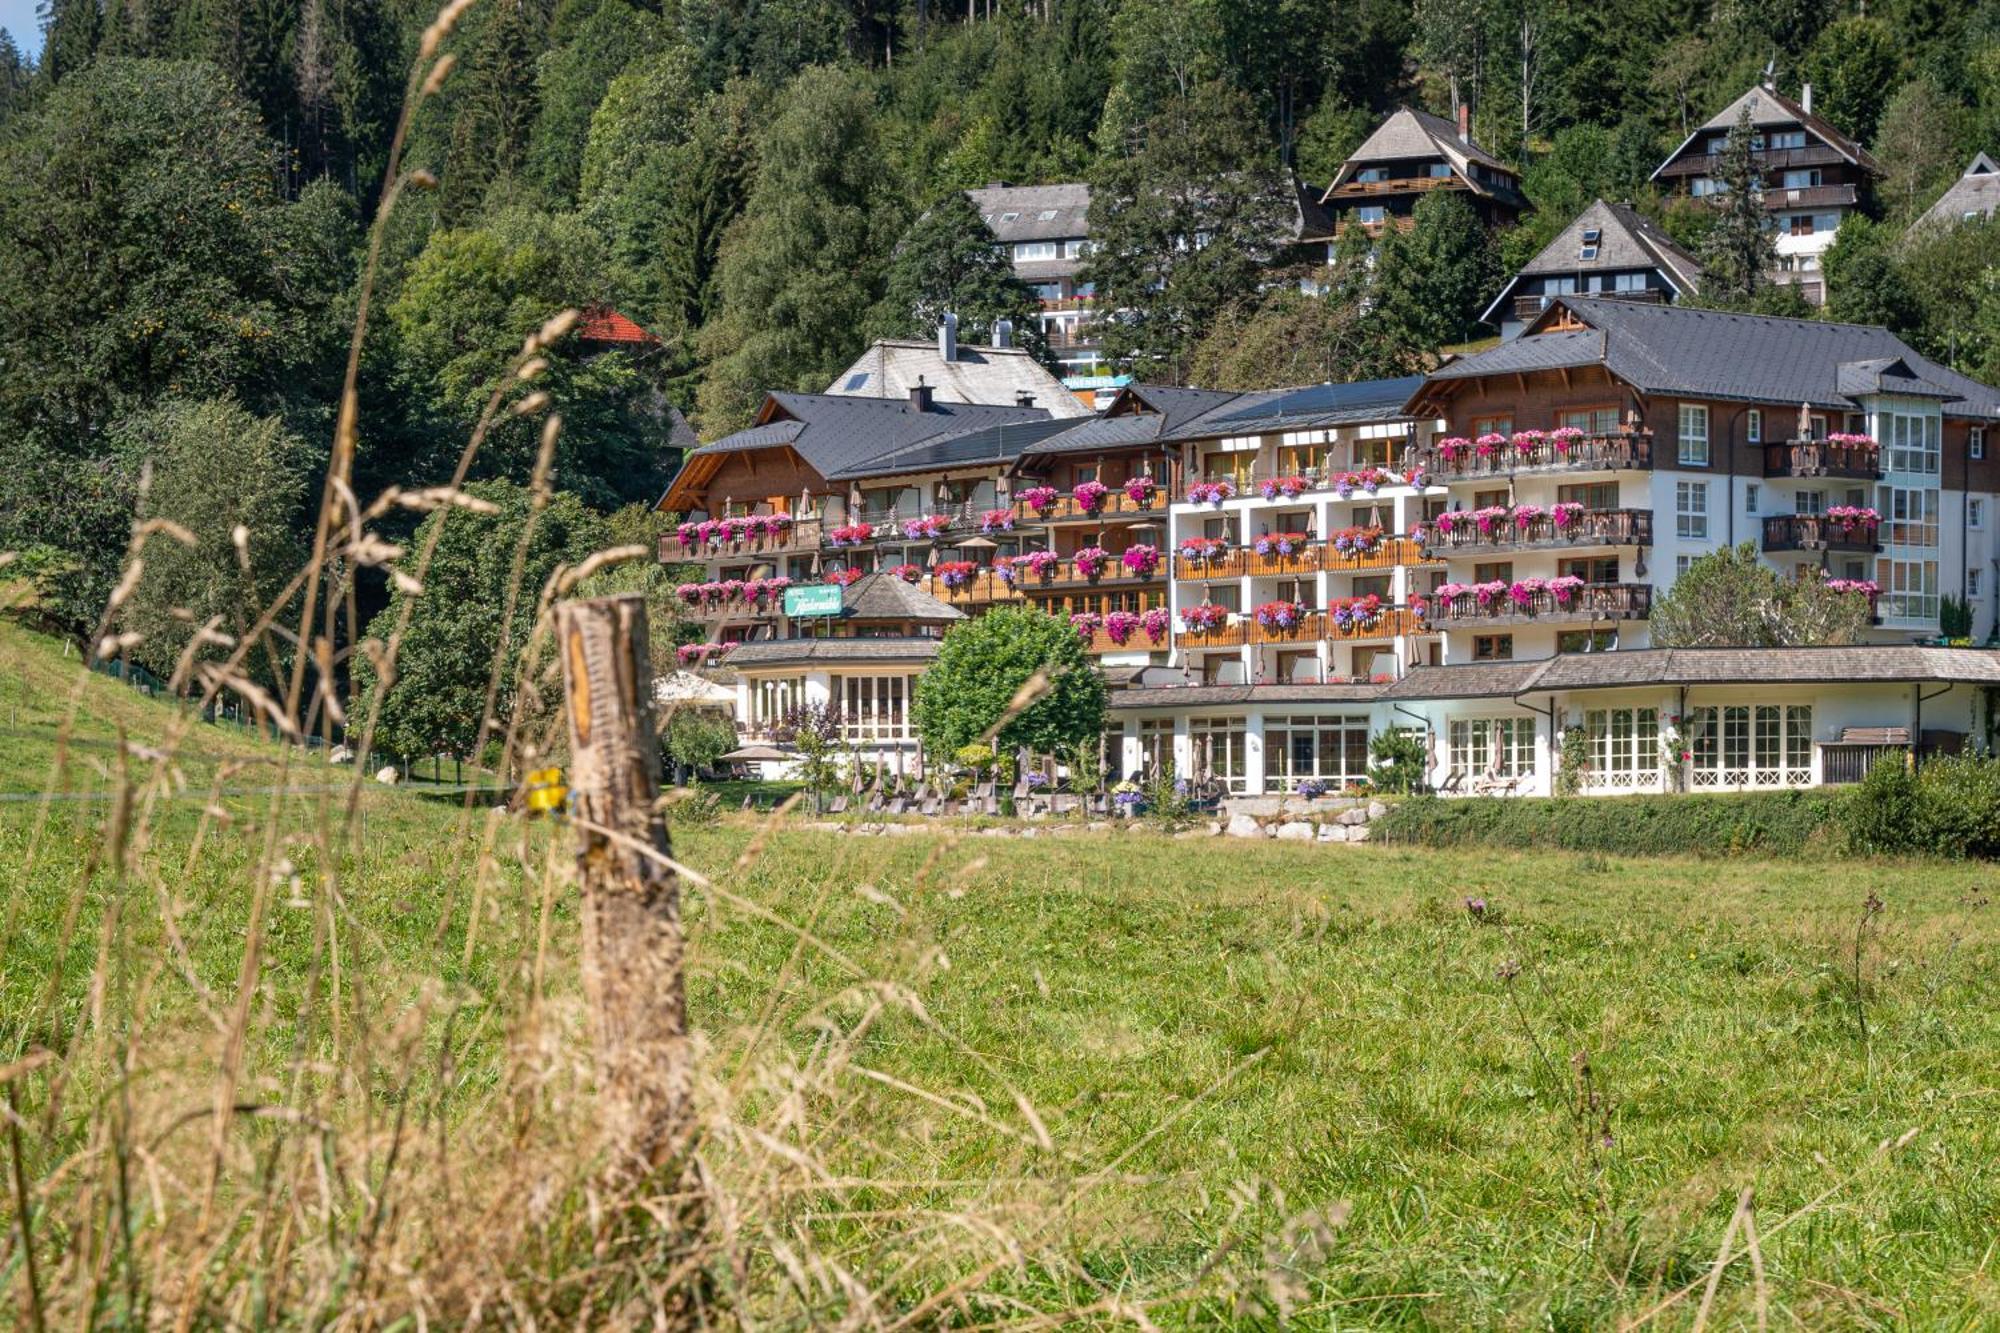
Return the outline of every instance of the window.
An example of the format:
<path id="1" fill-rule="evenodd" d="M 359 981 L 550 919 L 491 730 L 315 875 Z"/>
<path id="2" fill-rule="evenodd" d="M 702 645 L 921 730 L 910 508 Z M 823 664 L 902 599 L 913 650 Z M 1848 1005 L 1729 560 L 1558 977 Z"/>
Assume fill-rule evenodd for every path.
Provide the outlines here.
<path id="1" fill-rule="evenodd" d="M 1618 580 L 1618 558 L 1614 556 L 1589 556 L 1560 559 L 1557 563 L 1558 577 L 1580 577 L 1587 583 L 1600 584 L 1615 584 Z"/>
<path id="2" fill-rule="evenodd" d="M 1371 183 L 1382 182 L 1388 179 L 1387 168 L 1371 167 L 1359 170 L 1354 177 L 1356 182 L 1365 183 Z"/>
<path id="3" fill-rule="evenodd" d="M 1376 467 L 1381 468 L 1391 466 L 1397 453 L 1407 441 L 1383 438 L 1379 439 L 1356 439 L 1352 445 L 1353 463 L 1356 468 Z"/>
<path id="4" fill-rule="evenodd" d="M 1558 503 L 1583 505 L 1586 511 L 1608 510 L 1619 506 L 1619 485 L 1615 482 L 1564 484 L 1557 488 Z"/>
<path id="5" fill-rule="evenodd" d="M 1058 245 L 1054 242 L 1024 242 L 1015 244 L 1013 248 L 1013 257 L 1016 262 L 1028 261 L 1051 260 L 1058 258 Z"/>
<path id="6" fill-rule="evenodd" d="M 1149 775 L 1173 773 L 1175 766 L 1173 738 L 1174 724 L 1172 718 L 1151 718 L 1141 720 L 1139 727 L 1140 762 L 1142 772 Z"/>
<path id="7" fill-rule="evenodd" d="M 1746 484 L 1745 491 L 1745 512 L 1749 515 L 1757 515 L 1759 511 L 1760 485 L 1754 484 Z"/>
<path id="8" fill-rule="evenodd" d="M 1966 579 L 1965 594 L 1968 599 L 1974 599 L 1980 596 L 1980 570 L 1976 568 L 1968 568 L 1966 572 Z"/>
<path id="9" fill-rule="evenodd" d="M 1478 635 L 1474 637 L 1474 660 L 1481 661 L 1512 660 L 1513 635 L 1509 634 L 1496 635 Z"/>
<path id="10" fill-rule="evenodd" d="M 1038 221 L 1049 221 L 1054 219 L 1057 215 L 1057 210 L 1053 209 L 1044 209 L 1038 213 Z"/>
<path id="11" fill-rule="evenodd" d="M 1503 778 L 1533 777 L 1535 770 L 1534 720 L 1530 718 L 1462 719 L 1451 722 L 1448 729 L 1450 763 L 1452 768 L 1468 776 L 1491 776 Z"/>
<path id="12" fill-rule="evenodd" d="M 1815 490 L 1800 490 L 1793 496 L 1794 504 L 1793 513 L 1800 515 L 1820 515 L 1824 513 L 1826 500 L 1825 493 Z"/>
<path id="13" fill-rule="evenodd" d="M 1694 708 L 1689 712 L 1687 747 L 1690 753 L 1690 786 L 1695 789 L 1802 786 L 1811 782 L 1812 752 L 1812 709 L 1810 705 L 1748 704 Z"/>
<path id="14" fill-rule="evenodd" d="M 1613 708 L 1588 710 L 1585 715 L 1585 731 L 1588 738 L 1589 767 L 1585 780 L 1590 787 L 1613 790 L 1651 788 L 1658 784 L 1660 754 L 1658 712 L 1653 708 Z"/>
<path id="15" fill-rule="evenodd" d="M 1893 546 L 1934 547 L 1938 545 L 1939 521 L 1939 491 L 1930 489 L 1892 487 L 1885 489 L 1887 503 L 1882 509 L 1886 525 L 1885 544 Z"/>
<path id="16" fill-rule="evenodd" d="M 1806 145 L 1806 135 L 1804 129 L 1799 130 L 1779 131 L 1772 131 L 1768 137 L 1768 146 L 1774 150 L 1803 149 Z"/>
<path id="17" fill-rule="evenodd" d="M 1614 405 L 1561 410 L 1555 415 L 1558 427 L 1571 427 L 1582 430 L 1588 434 L 1610 434 L 1618 429 L 1618 408 Z"/>
<path id="18" fill-rule="evenodd" d="M 1428 164 L 1426 175 L 1430 178 L 1442 178 L 1447 177 L 1452 173 L 1449 163 L 1435 162 Z"/>
<path id="19" fill-rule="evenodd" d="M 1588 228 L 1583 231 L 1579 259 L 1586 262 L 1597 260 L 1601 238 L 1601 230 L 1596 228 Z"/>
<path id="20" fill-rule="evenodd" d="M 1369 736 L 1366 716 L 1279 717 L 1267 719 L 1265 745 L 1267 786 L 1289 791 L 1302 779 L 1316 778 L 1336 787 L 1367 775 Z"/>
<path id="21" fill-rule="evenodd" d="M 1648 286 L 1645 273 L 1621 273 L 1614 276 L 1613 285 L 1615 291 L 1621 293 L 1634 293 L 1646 291 Z"/>
<path id="22" fill-rule="evenodd" d="M 1019 216 L 1019 212 L 1010 211 L 1001 213 L 1000 222 L 1003 224 L 1011 223 L 1017 220 Z"/>
<path id="23" fill-rule="evenodd" d="M 1474 581 L 1478 583 L 1501 582 L 1510 584 L 1513 580 L 1513 562 L 1482 562 L 1474 564 Z"/>
<path id="24" fill-rule="evenodd" d="M 1676 536 L 1684 540 L 1706 540 L 1708 536 L 1708 482 L 1676 482 Z"/>
<path id="25" fill-rule="evenodd" d="M 1983 529 L 1984 521 L 1985 503 L 1983 499 L 1968 499 L 1967 504 L 1967 519 L 1968 527 L 1975 530 Z"/>
<path id="26" fill-rule="evenodd" d="M 1708 197 L 1725 192 L 1727 187 L 1724 183 L 1713 178 L 1707 177 L 1695 177 L 1691 183 L 1691 194 L 1697 198 Z"/>
<path id="27" fill-rule="evenodd" d="M 1968 438 L 1968 456 L 1974 460 L 1984 460 L 1986 456 L 1985 445 L 1985 428 L 1976 426 L 1969 429 Z"/>
<path id="28" fill-rule="evenodd" d="M 842 735 L 849 741 L 900 740 L 909 738 L 908 713 L 908 679 L 903 676 L 861 676 L 834 678 L 842 713 Z"/>
<path id="29" fill-rule="evenodd" d="M 1700 404 L 1680 404 L 1678 416 L 1678 462 L 1684 466 L 1707 466 L 1710 460 L 1708 422 L 1708 407 Z"/>
<path id="30" fill-rule="evenodd" d="M 1617 648 L 1617 634 L 1615 630 L 1601 629 L 1597 630 L 1564 631 L 1559 632 L 1556 639 L 1556 652 L 1560 654 L 1612 651 Z"/>
<path id="31" fill-rule="evenodd" d="M 765 732 L 778 725 L 787 713 L 801 698 L 803 682 L 795 679 L 766 679 L 755 682 L 749 694 L 751 731 L 758 733 Z"/>
<path id="32" fill-rule="evenodd" d="M 1788 234 L 1794 237 L 1811 237 L 1814 233 L 1814 217 L 1809 214 L 1797 214 L 1787 217 Z"/>
<path id="33" fill-rule="evenodd" d="M 1681 554 L 1676 556 L 1676 577 L 1684 576 L 1689 570 L 1693 562 L 1699 557 L 1688 554 Z"/>
<path id="34" fill-rule="evenodd" d="M 1247 788 L 1246 745 L 1245 719 L 1238 718 L 1191 718 L 1189 722 L 1190 757 L 1196 781 L 1215 780 L 1232 792 L 1241 793 Z"/>
<path id="35" fill-rule="evenodd" d="M 1819 168 L 1787 170 L 1782 173 L 1782 187 L 1788 189 L 1816 188 L 1822 184 L 1822 172 Z"/>
<path id="36" fill-rule="evenodd" d="M 1513 418 L 1509 416 L 1489 416 L 1473 418 L 1471 425 L 1474 435 L 1493 433 L 1510 436 L 1514 431 Z"/>
<path id="37" fill-rule="evenodd" d="M 1939 613 L 1938 561 L 1883 558 L 1878 560 L 1876 581 L 1882 590 L 1877 600 L 1878 613 L 1886 620 L 1915 621 L 1927 626 L 1935 624 Z"/>
<path id="38" fill-rule="evenodd" d="M 1364 205 L 1356 209 L 1357 222 L 1366 225 L 1380 224 L 1385 221 L 1386 214 L 1383 205 Z"/>
<path id="39" fill-rule="evenodd" d="M 1878 414 L 1875 436 L 1887 454 L 1886 465 L 1888 471 L 1931 475 L 1939 474 L 1941 457 L 1941 418 L 1935 415 L 1884 411 Z"/>
<path id="40" fill-rule="evenodd" d="M 1753 444 L 1762 443 L 1762 412 L 1758 409 L 1750 409 L 1746 415 L 1746 441 Z"/>

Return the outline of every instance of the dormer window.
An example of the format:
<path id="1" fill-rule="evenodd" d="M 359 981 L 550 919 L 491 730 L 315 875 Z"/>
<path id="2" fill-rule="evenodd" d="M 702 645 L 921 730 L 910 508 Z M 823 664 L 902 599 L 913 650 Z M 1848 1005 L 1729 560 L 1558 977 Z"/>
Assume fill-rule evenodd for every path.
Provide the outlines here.
<path id="1" fill-rule="evenodd" d="M 1597 260 L 1601 238 L 1601 230 L 1597 228 L 1588 228 L 1583 231 L 1579 257 L 1581 261 L 1587 262 Z"/>

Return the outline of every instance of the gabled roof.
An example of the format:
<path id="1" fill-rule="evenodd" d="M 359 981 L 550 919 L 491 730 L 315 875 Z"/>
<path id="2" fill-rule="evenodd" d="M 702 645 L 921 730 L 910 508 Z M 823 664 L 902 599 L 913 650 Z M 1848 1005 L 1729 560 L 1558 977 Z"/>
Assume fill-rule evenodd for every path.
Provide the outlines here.
<path id="1" fill-rule="evenodd" d="M 1098 417 L 1081 423 L 1062 423 L 1066 429 L 1028 445 L 1021 452 L 1022 459 L 1048 455 L 1082 452 L 1097 452 L 1157 444 L 1165 419 L 1155 413 L 1128 413 L 1123 415 Z"/>
<path id="2" fill-rule="evenodd" d="M 1241 397 L 1239 392 L 1133 383 L 1122 388 L 1106 413 L 1111 417 L 1138 411 L 1150 411 L 1162 417 L 1159 438 L 1177 437 L 1177 432 L 1206 413 L 1226 405 Z"/>
<path id="3" fill-rule="evenodd" d="M 984 188 L 970 189 L 965 192 L 999 241 L 1010 244 L 1017 241 L 1082 238 L 1088 236 L 1088 217 L 1091 195 L 1088 183 L 1068 182 L 1048 185 L 1030 186 L 991 185 Z"/>
<path id="4" fill-rule="evenodd" d="M 1029 421 L 1004 421 L 927 439 L 870 458 L 828 476 L 828 480 L 853 480 L 876 476 L 923 471 L 942 471 L 1010 463 L 1039 442 L 1065 432 L 1087 429 L 1097 422 L 1093 417 L 1080 424 L 1068 417 Z"/>
<path id="5" fill-rule="evenodd" d="M 599 306 L 583 310 L 575 334 L 580 341 L 602 344 L 644 346 L 658 344 L 661 340 L 615 309 Z"/>
<path id="6" fill-rule="evenodd" d="M 1926 359 L 1881 327 L 1711 311 L 1685 305 L 1658 305 L 1561 295 L 1526 334 L 1500 347 L 1447 363 L 1435 370 L 1411 401 L 1413 411 L 1433 384 L 1486 376 L 1598 364 L 1642 392 L 1681 397 L 1809 405 L 1834 410 L 1851 410 L 1856 393 L 1907 392 L 1946 397 L 1945 410 L 1954 415 L 2000 420 L 2000 391 Z M 1588 328 L 1539 333 L 1564 309 Z"/>
<path id="7" fill-rule="evenodd" d="M 950 622 L 965 619 L 965 613 L 889 573 L 875 572 L 864 576 L 844 588 L 841 618 L 847 620 Z"/>
<path id="8" fill-rule="evenodd" d="M 1963 173 L 1917 221 L 1911 230 L 1936 226 L 1948 226 L 1976 216 L 1990 218 L 2000 209 L 2000 167 L 1984 152 L 1976 155 Z"/>
<path id="9" fill-rule="evenodd" d="M 1881 173 L 1880 165 L 1859 143 L 1816 114 L 1806 111 L 1802 105 L 1769 86 L 1756 86 L 1747 91 L 1686 137 L 1650 177 L 1655 180 L 1666 166 L 1681 157 L 1694 142 L 1705 135 L 1734 128 L 1743 107 L 1749 106 L 1751 126 L 1761 128 L 1800 126 L 1837 152 L 1848 161 L 1873 173 Z"/>
<path id="10" fill-rule="evenodd" d="M 1184 440 L 1326 428 L 1345 425 L 1406 419 L 1405 405 L 1422 383 L 1422 376 L 1414 376 L 1244 392 L 1195 418 L 1163 431 L 1163 439 Z"/>
<path id="11" fill-rule="evenodd" d="M 1092 412 L 1023 347 L 997 348 L 960 342 L 951 361 L 945 361 L 935 340 L 886 339 L 875 342 L 827 387 L 828 396 L 905 399 L 920 379 L 931 388 L 937 402 L 1014 406 L 1021 395 L 1032 397 L 1034 406 L 1054 417 L 1084 417 Z"/>
<path id="12" fill-rule="evenodd" d="M 1522 203 L 1520 196 L 1511 186 L 1474 179 L 1469 166 L 1475 162 L 1502 175 L 1509 183 L 1516 178 L 1515 170 L 1466 138 L 1461 138 L 1452 122 L 1410 107 L 1400 107 L 1381 123 L 1343 163 L 1321 198 L 1323 203 L 1331 201 L 1335 189 L 1351 180 L 1359 168 L 1381 162 L 1443 158 L 1475 192 Z"/>
<path id="13" fill-rule="evenodd" d="M 1505 309 L 1522 277 L 1535 276 L 1624 272 L 1648 269 L 1658 272 L 1678 297 L 1698 292 L 1702 274 L 1700 262 L 1662 229 L 1627 204 L 1597 200 L 1581 212 L 1558 236 L 1512 277 L 1481 316 L 1483 322 L 1495 323 L 1495 313 Z M 1594 230 L 1598 233 L 1594 258 L 1584 259 L 1585 233 Z"/>

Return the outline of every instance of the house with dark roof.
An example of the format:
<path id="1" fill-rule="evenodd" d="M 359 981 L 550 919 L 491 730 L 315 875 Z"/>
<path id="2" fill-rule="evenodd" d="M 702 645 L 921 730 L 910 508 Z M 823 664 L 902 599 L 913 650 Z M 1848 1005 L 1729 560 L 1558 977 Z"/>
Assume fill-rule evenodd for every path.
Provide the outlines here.
<path id="1" fill-rule="evenodd" d="M 1667 193 L 1712 201 L 1727 190 L 1718 169 L 1730 133 L 1747 110 L 1752 133 L 1751 143 L 1759 174 L 1761 199 L 1776 231 L 1777 266 L 1771 277 L 1782 283 L 1795 284 L 1806 301 L 1816 305 L 1825 301 L 1819 262 L 1845 217 L 1862 207 L 1882 169 L 1870 153 L 1857 142 L 1813 111 L 1812 86 L 1807 84 L 1796 101 L 1767 84 L 1750 89 L 1691 133 L 1654 172 L 1651 180 Z"/>
<path id="2" fill-rule="evenodd" d="M 1055 418 L 1089 417 L 1093 408 L 1075 395 L 1028 350 L 1015 344 L 1009 322 L 1003 319 L 986 346 L 960 342 L 955 315 L 946 312 L 934 339 L 878 339 L 828 385 L 826 393 L 837 396 L 904 399 L 920 384 L 928 386 L 934 399 L 948 403 L 1042 408 Z"/>
<path id="3" fill-rule="evenodd" d="M 1408 229 L 1416 201 L 1437 190 L 1462 191 L 1488 226 L 1510 225 L 1527 206 L 1516 171 L 1470 139 L 1467 108 L 1461 107 L 1458 125 L 1414 108 L 1398 108 L 1344 161 L 1319 200 L 1330 216 L 1334 237 L 1343 238 L 1355 230 L 1377 237 L 1390 227 Z"/>
<path id="4" fill-rule="evenodd" d="M 1596 200 L 1575 218 L 1555 239 L 1510 278 L 1480 317 L 1485 323 L 1498 327 L 1504 340 L 1516 337 L 1555 297 L 1569 295 L 1599 296 L 1634 301 L 1673 302 L 1700 291 L 1701 264 L 1660 227 L 1627 204 Z"/>
<path id="5" fill-rule="evenodd" d="M 1982 152 L 1975 155 L 1964 171 L 1911 228 L 1912 234 L 1993 217 L 2000 208 L 2000 168 L 1988 154 Z"/>

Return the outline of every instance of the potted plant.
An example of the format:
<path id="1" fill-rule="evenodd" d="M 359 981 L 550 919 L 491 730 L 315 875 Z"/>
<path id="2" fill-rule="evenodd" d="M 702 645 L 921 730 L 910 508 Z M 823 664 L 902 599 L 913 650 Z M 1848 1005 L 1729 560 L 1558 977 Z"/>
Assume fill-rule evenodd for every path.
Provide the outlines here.
<path id="1" fill-rule="evenodd" d="M 1150 578 L 1158 571 L 1161 559 L 1158 547 L 1150 544 L 1140 543 L 1128 547 L 1119 557 L 1124 567 L 1137 577 Z"/>
<path id="2" fill-rule="evenodd" d="M 977 573 L 978 566 L 973 561 L 951 561 L 939 564 L 936 568 L 935 573 L 946 589 L 955 591 L 969 584 Z"/>
<path id="3" fill-rule="evenodd" d="M 1085 514 L 1095 514 L 1101 512 L 1108 502 L 1111 492 L 1109 487 L 1098 481 L 1092 480 L 1080 483 L 1072 490 L 1072 497 L 1078 511 Z"/>
<path id="4" fill-rule="evenodd" d="M 1192 634 L 1206 633 L 1223 627 L 1227 622 L 1229 614 L 1225 607 L 1205 602 L 1182 608 L 1180 614 L 1184 628 Z"/>
<path id="5" fill-rule="evenodd" d="M 1130 478 L 1125 482 L 1123 488 L 1126 498 L 1132 505 L 1142 508 L 1150 508 L 1154 501 L 1158 488 L 1156 481 L 1150 475 L 1138 475 Z"/>
<path id="6" fill-rule="evenodd" d="M 872 539 L 874 531 L 872 524 L 864 522 L 839 525 L 827 533 L 828 545 L 837 548 L 851 547 L 863 544 Z"/>
<path id="7" fill-rule="evenodd" d="M 1235 495 L 1235 486 L 1229 478 L 1221 478 L 1211 481 L 1200 481 L 1193 483 L 1188 487 L 1187 498 L 1190 503 L 1208 503 L 1218 505 Z"/>
<path id="8" fill-rule="evenodd" d="M 901 526 L 904 537 L 908 540 L 933 540 L 945 534 L 949 530 L 951 522 L 948 516 L 940 514 L 931 514 L 903 521 Z"/>
<path id="9" fill-rule="evenodd" d="M 1080 548 L 1074 553 L 1073 562 L 1078 573 L 1087 579 L 1096 580 L 1110 562 L 1109 553 L 1095 545 Z"/>
<path id="10" fill-rule="evenodd" d="M 923 568 L 919 565 L 912 563 L 904 563 L 892 567 L 888 572 L 895 577 L 909 584 L 914 584 L 920 581 L 923 576 Z"/>
<path id="11" fill-rule="evenodd" d="M 1258 605 L 1254 613 L 1257 624 L 1263 629 L 1281 632 L 1286 632 L 1296 629 L 1304 620 L 1305 610 L 1301 601 L 1275 600 Z"/>
<path id="12" fill-rule="evenodd" d="M 1140 614 L 1140 625 L 1151 643 L 1158 644 L 1164 642 L 1168 637 L 1171 625 L 1171 616 L 1165 607 L 1153 607 Z"/>
<path id="13" fill-rule="evenodd" d="M 1040 485 L 1026 488 L 1018 493 L 1017 499 L 1044 518 L 1049 516 L 1060 497 L 1060 492 L 1053 486 Z"/>
<path id="14" fill-rule="evenodd" d="M 996 533 L 1011 532 L 1015 526 L 1013 512 L 1009 509 L 996 509 L 986 511 L 981 515 L 979 531 L 984 535 L 990 536 Z"/>

